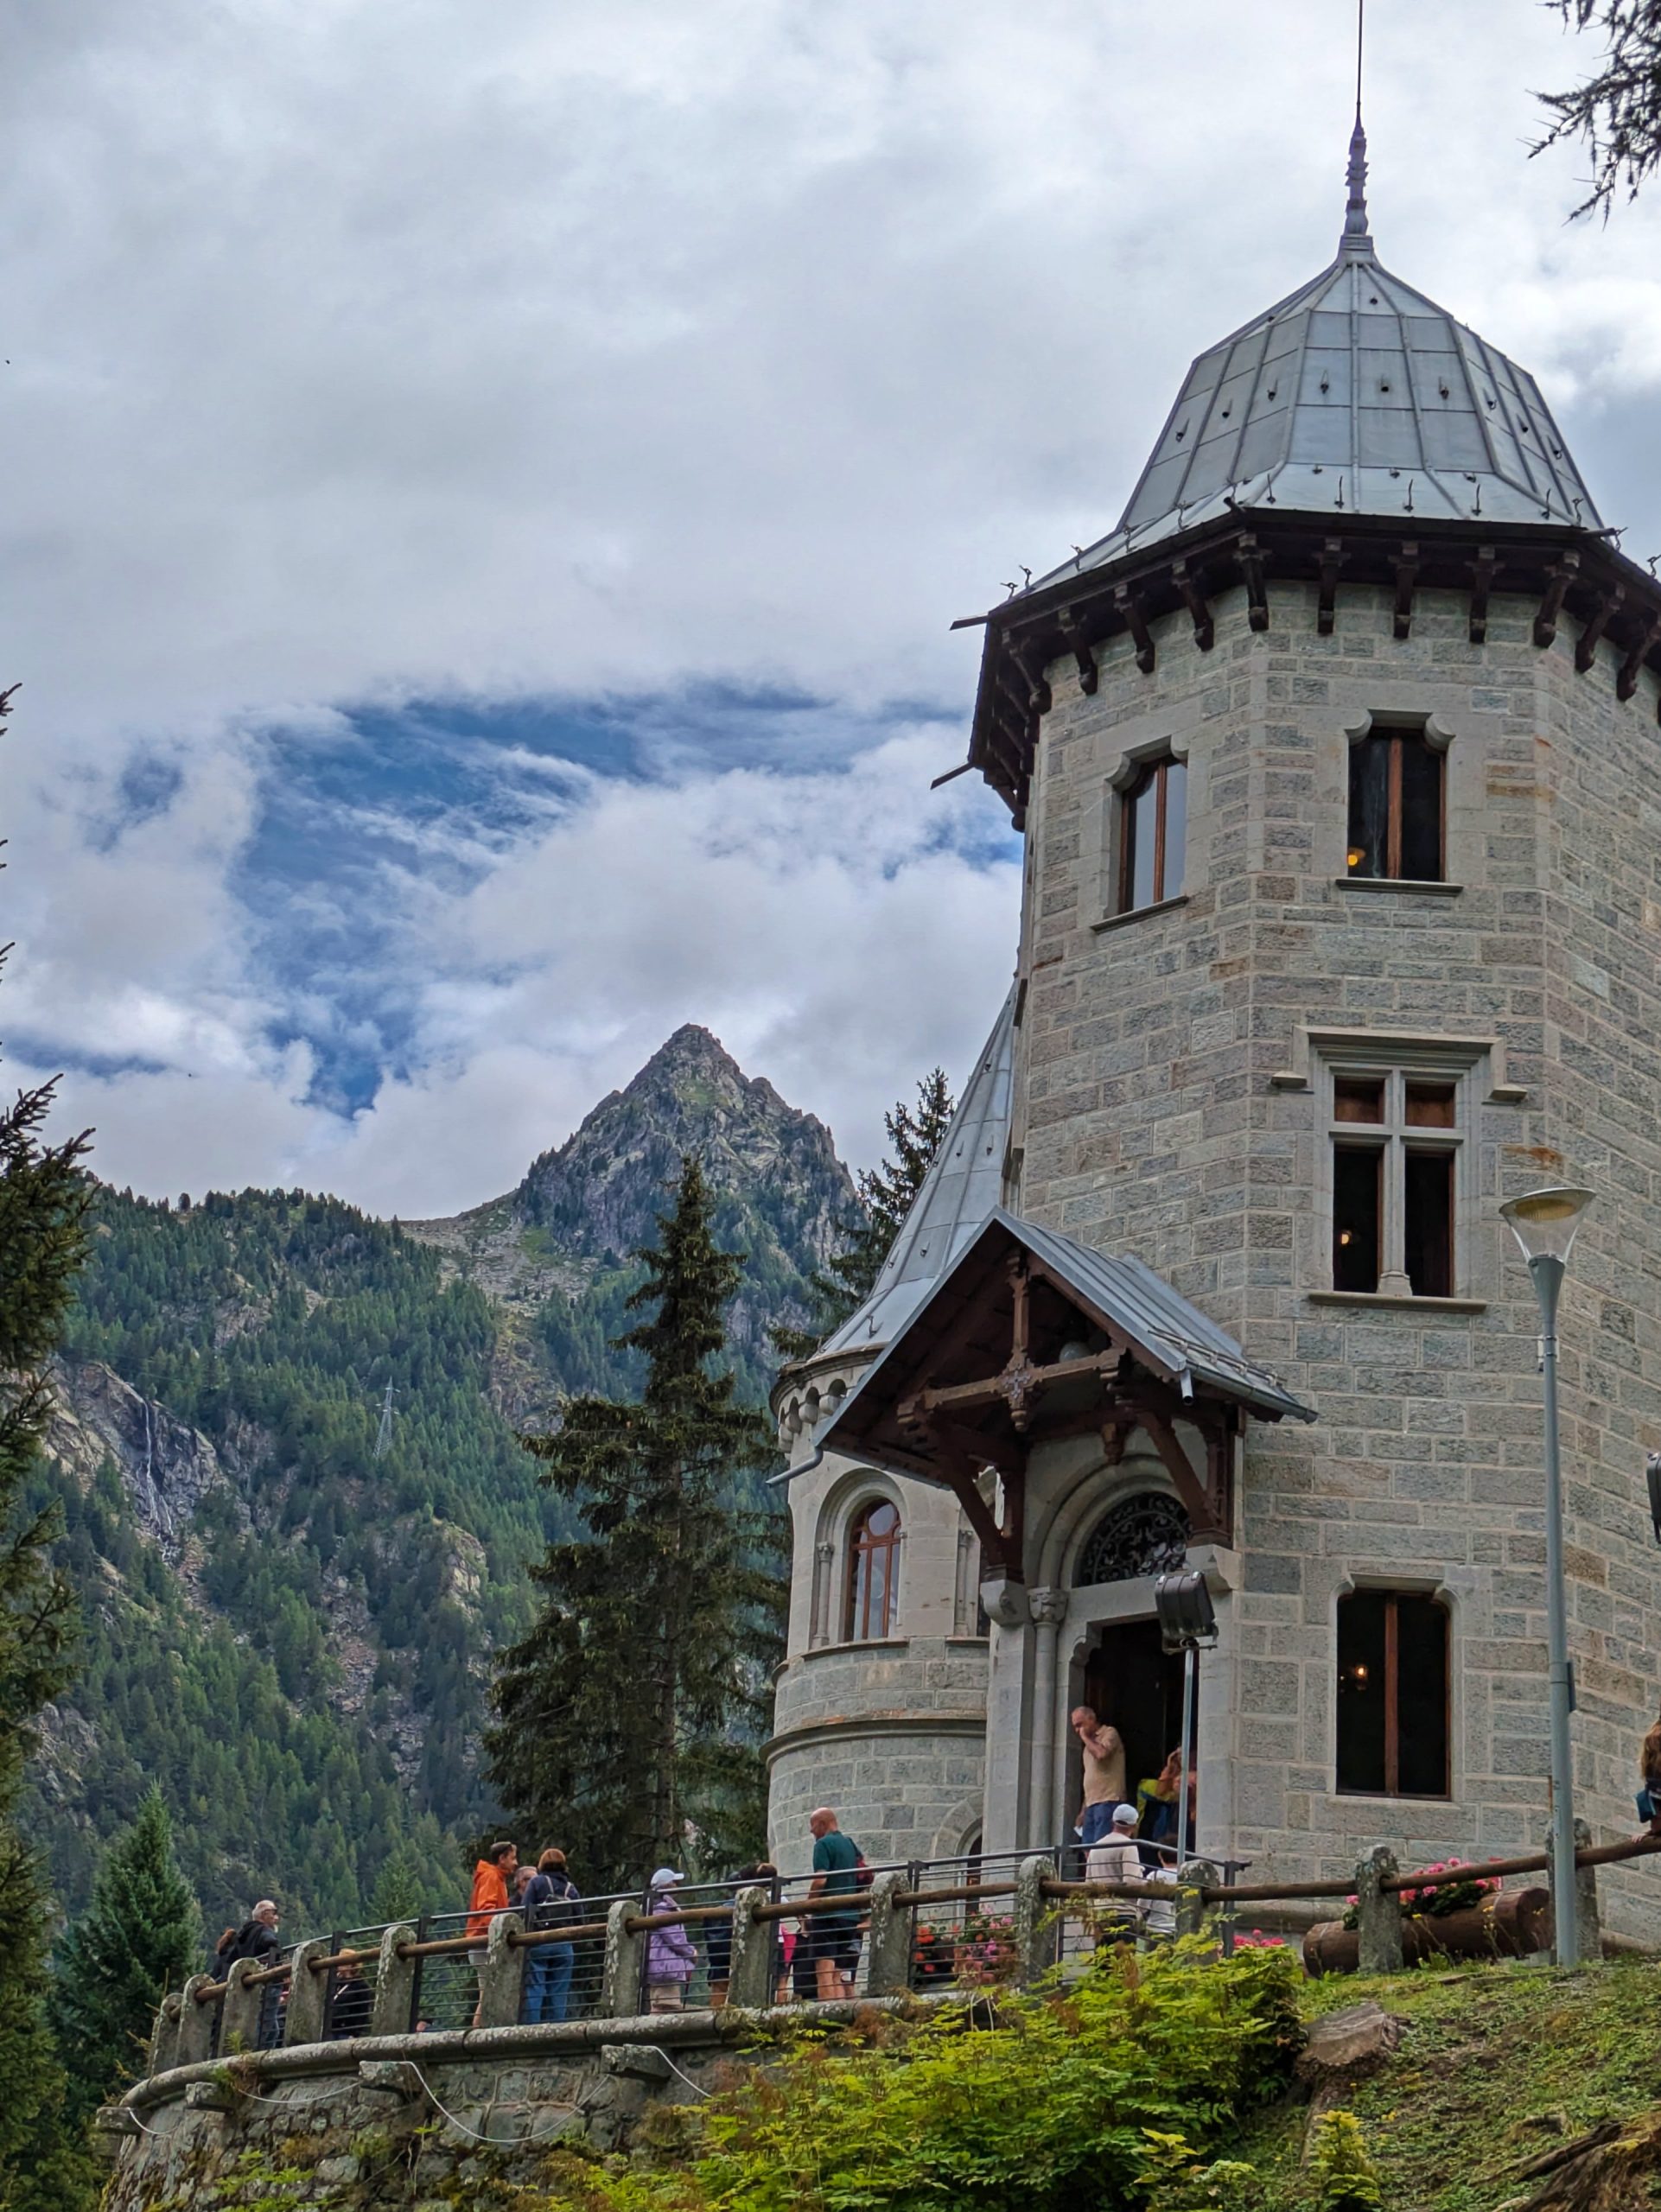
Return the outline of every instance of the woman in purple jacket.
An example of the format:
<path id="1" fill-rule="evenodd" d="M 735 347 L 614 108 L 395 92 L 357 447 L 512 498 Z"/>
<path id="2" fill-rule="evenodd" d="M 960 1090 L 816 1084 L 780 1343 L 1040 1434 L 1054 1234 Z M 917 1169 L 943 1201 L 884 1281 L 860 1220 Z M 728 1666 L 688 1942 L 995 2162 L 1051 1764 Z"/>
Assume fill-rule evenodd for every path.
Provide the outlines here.
<path id="1" fill-rule="evenodd" d="M 684 2010 L 686 1986 L 697 1968 L 697 1953 L 686 1929 L 681 1925 L 652 1929 L 649 1935 L 646 1972 L 649 2012 L 656 2013 Z M 675 1910 L 674 1888 L 685 1878 L 673 1868 L 659 1867 L 651 1878 L 649 1911 L 652 1915 Z"/>

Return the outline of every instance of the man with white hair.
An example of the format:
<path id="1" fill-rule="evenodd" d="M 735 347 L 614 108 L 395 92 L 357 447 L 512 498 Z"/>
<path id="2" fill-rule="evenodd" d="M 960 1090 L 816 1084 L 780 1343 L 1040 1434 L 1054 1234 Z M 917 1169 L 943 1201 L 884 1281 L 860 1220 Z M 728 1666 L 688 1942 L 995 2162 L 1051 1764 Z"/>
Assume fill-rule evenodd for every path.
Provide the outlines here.
<path id="1" fill-rule="evenodd" d="M 257 1902 L 248 1918 L 237 1931 L 225 1955 L 226 1971 L 239 1960 L 251 1959 L 259 1971 L 277 1965 L 281 1954 L 278 1908 L 273 1900 L 267 1898 Z M 277 1984 L 265 1984 L 261 1992 L 257 2040 L 259 2048 L 269 2048 L 277 2042 L 280 1998 Z"/>

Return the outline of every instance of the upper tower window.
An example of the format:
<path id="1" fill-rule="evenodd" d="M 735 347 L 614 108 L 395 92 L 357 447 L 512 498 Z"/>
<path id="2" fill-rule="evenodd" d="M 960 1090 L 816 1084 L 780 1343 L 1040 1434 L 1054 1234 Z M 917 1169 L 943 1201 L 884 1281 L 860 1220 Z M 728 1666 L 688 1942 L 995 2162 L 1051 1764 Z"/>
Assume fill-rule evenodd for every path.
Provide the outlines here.
<path id="1" fill-rule="evenodd" d="M 1426 882 L 1443 880 L 1445 871 L 1444 748 L 1422 723 L 1416 727 L 1373 727 L 1352 742 L 1349 767 L 1347 874 L 1352 877 Z"/>
<path id="2" fill-rule="evenodd" d="M 1122 797 L 1117 912 L 1129 912 L 1179 896 L 1183 887 L 1187 800 L 1187 765 L 1182 760 L 1167 755 L 1146 764 Z"/>
<path id="3" fill-rule="evenodd" d="M 877 1500 L 866 1506 L 856 1517 L 850 1532 L 847 1611 L 844 1634 L 849 1640 L 879 1638 L 890 1635 L 897 1615 L 897 1574 L 901 1522 L 896 1508 L 887 1500 Z"/>

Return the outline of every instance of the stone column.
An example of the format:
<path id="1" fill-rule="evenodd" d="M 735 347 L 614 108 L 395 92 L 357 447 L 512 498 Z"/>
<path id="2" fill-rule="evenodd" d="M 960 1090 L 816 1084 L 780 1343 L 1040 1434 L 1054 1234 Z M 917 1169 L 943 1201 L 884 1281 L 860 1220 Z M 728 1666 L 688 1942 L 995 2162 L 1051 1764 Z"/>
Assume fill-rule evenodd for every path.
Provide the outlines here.
<path id="1" fill-rule="evenodd" d="M 1028 1845 L 1040 1850 L 1057 1840 L 1058 1828 L 1054 1808 L 1056 1750 L 1057 1657 L 1060 1632 L 1068 1612 L 1070 1592 L 1047 1586 L 1030 1592 L 1029 1606 L 1034 1624 L 1034 1675 L 1029 1812 L 1027 1825 Z"/>
<path id="2" fill-rule="evenodd" d="M 258 2025 L 264 1990 L 262 1986 L 248 1987 L 248 1976 L 258 1969 L 258 1961 L 245 1957 L 232 1963 L 226 1976 L 226 1993 L 223 2002 L 220 2046 L 222 2056 L 256 2050 L 258 2044 Z"/>
<path id="3" fill-rule="evenodd" d="M 176 1991 L 164 1998 L 156 2014 L 150 2053 L 150 2072 L 153 2075 L 167 2070 L 177 2063 L 176 2055 L 180 2024 L 181 1999 Z"/>
<path id="4" fill-rule="evenodd" d="M 328 1980 L 328 1972 L 312 1972 L 309 1961 L 333 1955 L 334 1939 L 328 1936 L 316 1937 L 297 1946 L 292 1953 L 288 2002 L 283 2040 L 285 2045 L 317 2044 L 322 2042 Z"/>
<path id="5" fill-rule="evenodd" d="M 1382 1883 L 1399 1872 L 1397 1859 L 1387 1847 L 1379 1846 L 1358 1862 L 1355 1872 L 1359 1941 L 1358 1971 L 1365 1974 L 1398 1973 L 1403 1967 L 1403 1917 L 1399 1894 L 1384 1891 Z"/>
<path id="6" fill-rule="evenodd" d="M 203 1973 L 188 1977 L 181 1993 L 175 2064 L 187 2065 L 207 2060 L 213 2056 L 217 2013 L 216 2004 L 198 2002 L 197 1993 L 213 1983 L 214 1977 Z"/>
<path id="7" fill-rule="evenodd" d="M 1194 1858 L 1184 1863 L 1178 1873 L 1178 1891 L 1175 1905 L 1176 1934 L 1181 1936 L 1202 1934 L 1207 1909 L 1202 1893 L 1203 1888 L 1220 1884 L 1220 1871 L 1213 1862 Z"/>
<path id="8" fill-rule="evenodd" d="M 371 2032 L 376 2036 L 408 2034 L 413 2031 L 416 1999 L 422 1962 L 419 1959 L 398 1957 L 398 1946 L 418 1940 L 417 1925 L 406 1923 L 389 1926 L 382 1935 L 371 2017 Z"/>
<path id="9" fill-rule="evenodd" d="M 1601 1957 L 1601 1929 L 1596 1868 L 1581 1866 L 1576 1870 L 1576 1909 L 1581 1963 L 1598 1963 Z M 1588 1825 L 1578 1818 L 1575 1823 L 1575 1842 L 1576 1853 L 1590 1847 L 1593 1839 Z M 1547 1885 L 1553 1889 L 1554 1928 L 1558 1904 L 1550 1865 L 1546 1872 Z M 1549 1830 L 1543 1840 L 1543 1847 L 1550 1855 L 1552 1840 Z"/>
<path id="10" fill-rule="evenodd" d="M 1052 1917 L 1053 1903 L 1041 1893 L 1041 1883 L 1054 1872 L 1047 1854 L 1034 1854 L 1022 1859 L 1017 1870 L 1014 1917 L 1019 1979 L 1023 1986 L 1030 1986 L 1048 1973 L 1055 1963 L 1055 1933 Z"/>
<path id="11" fill-rule="evenodd" d="M 872 1996 L 901 1994 L 909 1989 L 913 1908 L 896 1904 L 896 1896 L 904 1887 L 907 1878 L 902 1871 L 894 1870 L 875 1875 L 869 1894 L 870 1917 L 869 1939 L 868 1992 Z"/>
<path id="12" fill-rule="evenodd" d="M 770 1902 L 770 1890 L 762 1885 L 740 1890 L 734 1897 L 732 1943 L 728 1993 L 729 2005 L 748 2009 L 764 2009 L 773 2004 L 780 1956 L 777 1921 L 757 1921 L 754 1916 L 758 1908 Z"/>
<path id="13" fill-rule="evenodd" d="M 990 1641 L 983 1849 L 989 1853 L 1008 1853 L 1020 1847 L 1025 1782 L 1030 1768 L 1030 1717 L 1027 1707 L 1032 1633 L 1024 1586 L 1005 1576 L 989 1578 L 981 1585 L 981 1600 L 992 1624 Z"/>
<path id="14" fill-rule="evenodd" d="M 602 2018 L 634 2018 L 641 2012 L 645 1952 L 647 1937 L 644 1932 L 630 1933 L 625 1923 L 645 1910 L 640 1898 L 623 1898 L 616 1901 L 608 1908 L 600 2011 Z"/>
<path id="15" fill-rule="evenodd" d="M 486 1961 L 480 1970 L 479 2025 L 483 2029 L 519 2025 L 522 2016 L 525 1947 L 511 1942 L 510 1937 L 523 1925 L 518 1913 L 499 1912 L 490 1922 L 486 1946 Z"/>

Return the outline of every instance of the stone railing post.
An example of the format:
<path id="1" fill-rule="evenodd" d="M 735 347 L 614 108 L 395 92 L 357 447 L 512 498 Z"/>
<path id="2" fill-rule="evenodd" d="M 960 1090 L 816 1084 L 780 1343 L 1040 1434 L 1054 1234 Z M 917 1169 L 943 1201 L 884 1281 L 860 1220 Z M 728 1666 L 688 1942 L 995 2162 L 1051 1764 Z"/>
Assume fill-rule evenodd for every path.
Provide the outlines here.
<path id="1" fill-rule="evenodd" d="M 1597 1870 L 1594 1867 L 1579 1867 L 1576 1871 L 1576 1904 L 1579 1956 L 1582 1963 L 1598 1963 L 1601 1957 L 1601 1910 L 1597 1886 Z M 1588 1825 L 1578 1818 L 1575 1823 L 1575 1843 L 1576 1853 L 1590 1847 L 1593 1839 Z M 1550 1866 L 1546 1871 L 1546 1882 L 1553 1890 L 1554 1929 L 1558 1904 Z M 1544 1839 L 1544 1848 L 1550 1856 L 1552 1846 L 1550 1832 Z"/>
<path id="2" fill-rule="evenodd" d="M 1379 1846 L 1357 1862 L 1355 1872 L 1359 1940 L 1358 1971 L 1364 1974 L 1387 1974 L 1402 1971 L 1403 1965 L 1403 1916 L 1399 1893 L 1386 1891 L 1382 1884 L 1399 1872 L 1397 1859 L 1387 1847 Z"/>
<path id="3" fill-rule="evenodd" d="M 755 1910 L 770 1901 L 770 1890 L 760 1885 L 739 1890 L 734 1897 L 732 1940 L 727 2002 L 731 2006 L 755 2010 L 764 2009 L 773 2004 L 779 1952 L 777 1937 L 778 1922 L 754 1919 Z"/>
<path id="4" fill-rule="evenodd" d="M 913 1909 L 895 1904 L 896 1896 L 906 1886 L 907 1874 L 901 1870 L 892 1870 L 875 1875 L 868 1895 L 870 1910 L 867 1992 L 873 1996 L 902 1994 L 909 1989 Z"/>
<path id="5" fill-rule="evenodd" d="M 640 1898 L 619 1898 L 608 1909 L 600 2008 L 601 2018 L 638 2018 L 642 2008 L 646 1932 L 630 1932 L 625 1923 L 645 1910 Z"/>
<path id="6" fill-rule="evenodd" d="M 402 2035 L 413 2032 L 417 1990 L 423 1961 L 418 1959 L 399 1957 L 398 1946 L 417 1940 L 417 1926 L 405 1923 L 388 1926 L 382 1934 L 371 2016 L 371 2033 L 377 2036 Z"/>
<path id="7" fill-rule="evenodd" d="M 1175 1910 L 1176 1932 L 1180 1937 L 1202 1934 L 1207 1909 L 1203 1893 L 1204 1888 L 1220 1885 L 1220 1871 L 1214 1863 L 1198 1858 L 1187 1861 L 1178 1872 Z"/>
<path id="8" fill-rule="evenodd" d="M 1030 1986 L 1050 1971 L 1055 1963 L 1055 1931 L 1051 1918 L 1051 1902 L 1043 1896 L 1041 1885 L 1054 1872 L 1048 1854 L 1034 1854 L 1021 1860 L 1017 1872 L 1013 1918 L 1018 1980 L 1022 1986 Z"/>
<path id="9" fill-rule="evenodd" d="M 486 1945 L 486 1960 L 480 1970 L 479 2024 L 485 2029 L 519 2025 L 523 2010 L 525 1947 L 512 1943 L 509 1938 L 521 1929 L 521 1919 L 517 1913 L 500 1912 L 490 1922 Z"/>
<path id="10" fill-rule="evenodd" d="M 188 2065 L 212 2058 L 217 2016 L 216 2004 L 198 2002 L 197 1993 L 213 1983 L 214 1977 L 205 1973 L 188 1977 L 181 1992 L 175 2064 Z"/>
<path id="11" fill-rule="evenodd" d="M 242 1957 L 232 1963 L 226 1975 L 226 1993 L 223 2001 L 220 2047 L 221 2055 L 230 2056 L 258 2048 L 260 2013 L 265 1992 L 263 1986 L 248 1987 L 248 1977 L 259 1969 L 256 1959 Z"/>
<path id="12" fill-rule="evenodd" d="M 150 2050 L 150 2072 L 153 2075 L 168 2070 L 178 2063 L 176 2056 L 180 2025 L 181 1998 L 175 1991 L 164 1997 L 156 2014 Z"/>
<path id="13" fill-rule="evenodd" d="M 323 2040 L 328 1979 L 328 1971 L 312 1972 L 311 1961 L 332 1955 L 333 1938 L 325 1935 L 299 1944 L 292 1952 L 283 2043 L 287 2045 L 318 2044 Z"/>

